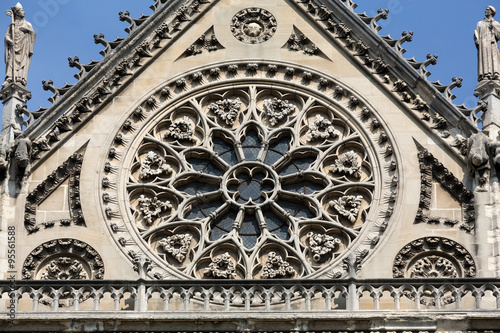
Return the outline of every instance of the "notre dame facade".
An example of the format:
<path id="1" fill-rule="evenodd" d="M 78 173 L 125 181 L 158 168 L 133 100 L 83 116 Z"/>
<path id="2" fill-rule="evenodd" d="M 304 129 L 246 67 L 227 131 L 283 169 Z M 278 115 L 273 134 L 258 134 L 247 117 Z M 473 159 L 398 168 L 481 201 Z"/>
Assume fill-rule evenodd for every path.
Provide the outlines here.
<path id="1" fill-rule="evenodd" d="M 3 126 L 0 141 L 0 332 L 350 332 L 369 333 L 500 332 L 500 138 L 500 64 L 497 42 L 500 31 L 493 6 L 488 7 L 474 34 L 478 50 L 478 106 L 472 109 L 452 104 L 454 88 L 461 85 L 461 78 L 444 85 L 426 80 L 437 57 L 430 55 L 422 61 L 403 59 L 404 45 L 413 36 L 405 32 L 399 40 L 380 36 L 378 21 L 387 18 L 387 11 L 380 10 L 375 17 L 355 13 L 353 0 L 156 0 L 152 15 L 133 18 L 125 11 L 119 17 L 130 24 L 127 38 L 109 41 L 96 34 L 95 42 L 103 45 L 103 61 L 84 64 L 70 57 L 70 66 L 77 70 L 78 83 L 56 88 L 50 80 L 43 87 L 53 93 L 50 108 L 28 111 L 26 81 L 36 35 L 20 3 L 7 12 L 13 19 L 5 37 L 7 75 L 0 94 L 3 105 Z"/>

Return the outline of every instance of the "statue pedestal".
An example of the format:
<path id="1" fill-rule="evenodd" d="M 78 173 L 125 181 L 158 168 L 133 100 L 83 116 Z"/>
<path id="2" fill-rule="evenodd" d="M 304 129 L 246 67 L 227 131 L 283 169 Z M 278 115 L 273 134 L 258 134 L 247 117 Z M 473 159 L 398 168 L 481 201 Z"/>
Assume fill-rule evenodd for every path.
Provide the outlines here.
<path id="1" fill-rule="evenodd" d="M 16 83 L 11 83 L 3 86 L 3 87 L 0 91 L 0 100 L 2 100 L 3 105 L 2 128 L 0 135 L 0 169 L 4 169 L 7 164 L 7 155 L 15 140 L 15 133 L 22 131 L 23 115 L 18 113 L 17 109 L 18 105 L 24 105 L 31 97 L 31 92 L 23 86 Z"/>
<path id="2" fill-rule="evenodd" d="M 18 115 L 16 109 L 17 105 L 24 105 L 31 97 L 31 92 L 23 86 L 16 83 L 11 83 L 4 86 L 0 91 L 0 100 L 2 100 L 3 105 L 2 127 L 2 131 L 8 127 L 17 124 L 21 126 L 23 119 L 23 115 Z"/>
<path id="3" fill-rule="evenodd" d="M 492 140 L 497 140 L 500 129 L 500 80 L 483 80 L 478 84 L 476 89 L 475 94 L 478 98 L 487 103 L 487 108 L 483 115 L 483 130 Z"/>

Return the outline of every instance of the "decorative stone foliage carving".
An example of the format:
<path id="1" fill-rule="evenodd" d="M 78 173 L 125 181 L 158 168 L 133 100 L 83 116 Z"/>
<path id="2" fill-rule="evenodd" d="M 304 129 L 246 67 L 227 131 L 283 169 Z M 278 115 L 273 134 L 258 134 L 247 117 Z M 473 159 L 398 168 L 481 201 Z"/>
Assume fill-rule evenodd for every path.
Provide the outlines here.
<path id="1" fill-rule="evenodd" d="M 23 279 L 61 280 L 78 279 L 104 279 L 104 265 L 101 257 L 96 250 L 86 243 L 73 239 L 58 239 L 46 242 L 34 249 L 27 257 L 23 265 L 22 275 Z"/>
<path id="2" fill-rule="evenodd" d="M 208 268 L 205 275 L 215 278 L 233 279 L 236 278 L 235 269 L 235 265 L 233 261 L 231 256 L 227 252 L 213 259 Z"/>
<path id="3" fill-rule="evenodd" d="M 145 220 L 148 225 L 152 225 L 155 219 L 159 217 L 162 212 L 172 209 L 172 205 L 171 205 L 170 201 L 162 202 L 157 197 L 149 198 L 142 195 L 138 200 L 139 204 L 139 208 L 143 215 Z"/>
<path id="4" fill-rule="evenodd" d="M 331 173 L 337 173 L 350 175 L 360 179 L 361 175 L 361 166 L 358 161 L 359 157 L 353 150 L 350 150 L 345 153 L 339 157 L 331 167 Z"/>
<path id="5" fill-rule="evenodd" d="M 437 219 L 430 220 L 429 214 L 432 195 L 432 187 L 433 179 L 437 180 L 449 194 L 461 203 L 463 214 L 462 223 L 459 228 L 468 232 L 473 230 L 475 222 L 474 196 L 472 192 L 468 191 L 466 186 L 459 180 L 432 155 L 431 153 L 424 149 L 418 154 L 421 174 L 421 191 L 420 195 L 419 208 L 415 219 L 415 223 L 430 223 Z M 456 223 L 446 222 L 445 225 L 453 227 Z M 438 223 L 442 220 L 446 221 L 448 220 L 437 218 Z"/>
<path id="6" fill-rule="evenodd" d="M 271 125 L 274 126 L 284 118 L 290 114 L 293 114 L 296 108 L 296 106 L 287 101 L 279 99 L 275 97 L 276 98 L 268 99 L 264 100 L 264 109 L 267 117 Z"/>
<path id="7" fill-rule="evenodd" d="M 153 151 L 149 151 L 146 158 L 142 161 L 139 176 L 142 179 L 146 179 L 152 177 L 161 176 L 172 172 L 172 167 L 166 163 L 165 159 Z"/>
<path id="8" fill-rule="evenodd" d="M 164 251 L 168 253 L 174 257 L 179 263 L 183 262 L 188 252 L 192 239 L 192 235 L 188 234 L 177 234 L 164 238 L 160 240 L 159 245 L 163 247 Z"/>
<path id="9" fill-rule="evenodd" d="M 293 86 L 293 94 L 288 87 L 290 69 L 296 77 L 304 77 L 305 71 L 290 64 L 249 62 L 221 64 L 187 73 L 158 88 L 154 95 L 158 102 L 154 112 L 145 112 L 138 118 L 131 108 L 129 120 L 133 121 L 133 134 L 124 126 L 120 127 L 121 142 L 111 142 L 121 159 L 108 159 L 103 165 L 103 180 L 107 178 L 110 186 L 103 188 L 103 215 L 108 216 L 110 225 L 118 226 L 117 218 L 125 220 L 123 226 L 111 230 L 112 237 L 124 240 L 122 250 L 126 253 L 147 253 L 152 249 L 158 253 L 150 274 L 164 277 L 178 274 L 207 279 L 210 264 L 227 252 L 232 259 L 236 278 L 265 278 L 271 271 L 263 275 L 268 253 L 273 252 L 291 265 L 295 273 L 287 276 L 296 278 L 307 276 L 334 277 L 340 269 L 333 270 L 331 265 L 341 267 L 343 256 L 352 251 L 367 253 L 379 242 L 366 239 L 369 231 L 371 239 L 379 239 L 373 235 L 383 233 L 396 205 L 398 182 L 396 156 L 384 154 L 390 148 L 395 151 L 391 138 L 375 110 L 370 108 L 348 88 L 321 73 L 308 70 L 310 87 L 318 87 L 318 95 Z M 263 80 L 272 75 L 273 89 L 268 89 L 265 83 L 250 83 L 243 86 L 210 85 L 213 68 L 230 82 L 246 76 Z M 145 178 L 139 177 L 143 166 L 153 160 L 151 152 L 162 157 L 172 170 Z M 344 207 L 345 215 L 340 214 L 329 202 L 345 205 L 351 195 L 359 207 Z M 156 203 L 170 202 L 172 208 L 164 209 L 155 205 L 141 211 L 141 203 L 151 205 L 156 196 Z M 117 202 L 118 192 L 123 190 L 128 194 L 129 200 Z M 342 88 L 342 95 L 331 102 L 334 87 Z M 374 191 L 392 199 L 372 201 Z M 183 241 L 175 235 L 191 235 L 191 241 Z M 148 110 L 148 95 L 139 105 Z M 387 171 L 380 175 L 373 173 L 374 168 Z M 191 90 L 197 72 L 196 91 Z M 168 88 L 170 94 L 166 98 L 161 92 Z M 311 232 L 322 236 L 306 237 Z M 358 118 L 356 122 L 347 121 L 353 117 Z M 149 169 L 159 170 L 156 165 Z"/>
<path id="10" fill-rule="evenodd" d="M 334 250 L 337 246 L 343 242 L 339 239 L 327 234 L 318 234 L 313 232 L 309 232 L 307 236 L 307 243 L 308 241 L 310 251 L 313 253 L 313 257 L 314 261 L 319 262 L 322 256 L 328 254 Z"/>
<path id="11" fill-rule="evenodd" d="M 79 226 L 86 226 L 81 207 L 80 190 L 80 173 L 82 166 L 84 153 L 86 149 L 86 144 L 72 155 L 67 160 L 48 176 L 46 180 L 41 183 L 28 194 L 25 207 L 24 223 L 26 229 L 30 234 L 36 232 L 40 229 L 40 225 L 44 225 L 45 228 L 54 226 L 58 222 L 62 225 L 68 225 L 72 223 Z M 69 177 L 69 184 L 68 188 L 69 194 L 70 220 L 46 221 L 37 221 L 36 213 L 39 205 L 43 203 L 60 185 L 68 179 Z"/>
<path id="12" fill-rule="evenodd" d="M 247 8 L 239 12 L 233 17 L 231 25 L 231 30 L 235 38 L 245 43 L 252 44 L 262 43 L 270 39 L 274 34 L 277 28 L 277 22 L 274 16 L 268 11 L 264 9 L 252 7 L 253 8 Z"/>
<path id="13" fill-rule="evenodd" d="M 351 195 L 347 196 L 343 196 L 337 200 L 333 200 L 328 204 L 332 207 L 340 214 L 348 219 L 349 221 L 354 222 L 357 220 L 359 212 L 361 207 L 361 202 L 364 197 L 360 195 L 356 196 Z"/>
<path id="14" fill-rule="evenodd" d="M 307 142 L 311 142 L 315 141 L 319 139 L 331 139 L 329 138 L 335 139 L 340 136 L 340 132 L 332 125 L 331 121 L 327 119 L 321 115 L 316 115 L 315 119 L 309 126 L 309 131 L 307 135 Z"/>
<path id="15" fill-rule="evenodd" d="M 193 124 L 188 116 L 184 116 L 183 119 L 175 121 L 166 132 L 165 135 L 167 137 L 171 137 L 177 140 L 184 141 L 182 140 L 194 141 L 193 135 L 194 133 L 194 128 Z"/>
<path id="16" fill-rule="evenodd" d="M 239 115 L 242 104 L 240 98 L 234 99 L 226 99 L 214 102 L 208 106 L 208 109 L 219 117 L 224 122 L 229 125 L 233 125 L 237 119 L 238 115 Z"/>
<path id="17" fill-rule="evenodd" d="M 78 260 L 67 257 L 61 257 L 51 261 L 47 266 L 42 269 L 40 278 L 43 280 L 57 280 L 80 279 L 88 279 L 88 277 L 81 262 L 78 261 Z"/>
<path id="18" fill-rule="evenodd" d="M 415 262 L 410 273 L 410 277 L 419 278 L 458 278 L 459 275 L 455 266 L 449 259 L 443 257 L 437 256 L 429 256 L 418 260 Z"/>
<path id="19" fill-rule="evenodd" d="M 212 27 L 203 34 L 185 51 L 181 57 L 186 57 L 195 56 L 203 53 L 204 52 L 213 52 L 224 48 L 220 43 L 217 38 L 214 31 L 213 27 Z"/>
<path id="20" fill-rule="evenodd" d="M 263 272 L 261 276 L 263 279 L 282 278 L 290 277 L 295 275 L 296 273 L 295 269 L 286 261 L 279 255 L 275 252 L 269 252 L 266 262 L 263 268 Z"/>
<path id="21" fill-rule="evenodd" d="M 416 240 L 408 244 L 399 251 L 394 260 L 393 267 L 393 277 L 398 278 L 406 277 L 415 278 L 449 278 L 472 277 L 476 277 L 476 267 L 472 256 L 464 247 L 449 239 L 438 237 L 424 237 Z"/>

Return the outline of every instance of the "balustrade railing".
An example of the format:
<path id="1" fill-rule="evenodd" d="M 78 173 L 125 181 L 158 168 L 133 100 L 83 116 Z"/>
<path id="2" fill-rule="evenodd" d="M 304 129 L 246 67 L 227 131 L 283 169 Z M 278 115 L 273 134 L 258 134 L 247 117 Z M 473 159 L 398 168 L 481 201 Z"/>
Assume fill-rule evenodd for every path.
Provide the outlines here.
<path id="1" fill-rule="evenodd" d="M 452 280 L 434 279 L 419 280 L 413 279 L 385 279 L 373 280 L 347 279 L 345 280 L 274 280 L 266 281 L 244 280 L 167 281 L 81 280 L 53 281 L 0 281 L 0 313 L 8 313 L 10 305 L 14 303 L 16 313 L 76 311 L 155 311 L 182 312 L 245 311 L 278 312 L 343 311 L 347 312 L 388 310 L 393 311 L 487 311 L 500 309 L 500 281 L 489 279 L 456 279 Z"/>

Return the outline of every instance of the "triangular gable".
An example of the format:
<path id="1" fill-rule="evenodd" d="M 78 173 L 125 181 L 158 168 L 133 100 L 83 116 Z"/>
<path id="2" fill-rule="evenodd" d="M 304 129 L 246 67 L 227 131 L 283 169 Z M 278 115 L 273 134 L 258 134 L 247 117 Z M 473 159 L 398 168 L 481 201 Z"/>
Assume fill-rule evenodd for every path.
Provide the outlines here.
<path id="1" fill-rule="evenodd" d="M 127 38 L 108 42 L 96 35 L 96 42 L 103 44 L 105 49 L 102 53 L 105 57 L 101 62 L 81 65 L 76 58 L 70 64 L 81 71 L 76 75 L 80 81 L 73 86 L 57 88 L 49 81 L 44 83 L 44 89 L 55 92 L 51 100 L 54 104 L 47 111 L 37 113 L 38 120 L 22 134 L 34 141 L 34 158 L 43 158 L 80 128 L 111 99 L 180 38 L 188 30 L 214 7 L 223 2 L 219 0 L 183 1 L 168 2 L 159 0 L 152 7 L 155 11 L 152 15 L 134 19 L 130 18 L 127 13 L 122 13 L 121 18 L 131 24 L 127 30 L 130 34 Z M 454 97 L 450 90 L 461 84 L 459 78 L 447 86 L 427 81 L 427 66 L 433 63 L 432 57 L 420 63 L 413 59 L 407 60 L 402 57 L 404 51 L 402 44 L 412 38 L 408 34 L 397 40 L 379 36 L 376 22 L 386 15 L 382 12 L 373 17 L 355 13 L 353 4 L 349 1 L 327 1 L 323 3 L 310 0 L 292 4 L 294 10 L 308 19 L 325 36 L 345 50 L 355 64 L 362 67 L 382 86 L 411 111 L 429 132 L 455 155 L 460 156 L 459 149 L 453 148 L 453 144 L 477 131 L 475 114 L 480 111 L 480 107 L 474 110 L 454 106 L 451 102 Z M 312 42 L 305 36 L 303 48 L 311 49 Z"/>

